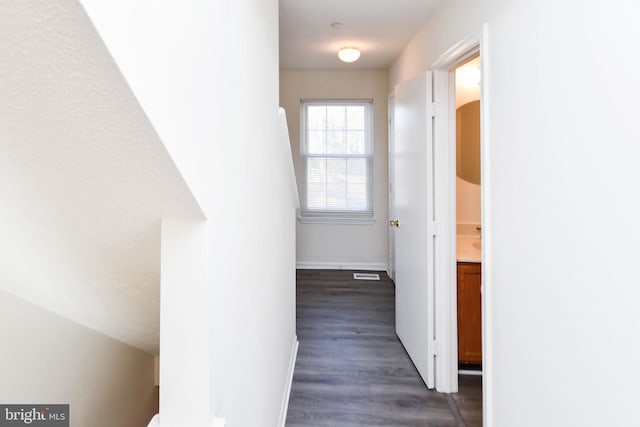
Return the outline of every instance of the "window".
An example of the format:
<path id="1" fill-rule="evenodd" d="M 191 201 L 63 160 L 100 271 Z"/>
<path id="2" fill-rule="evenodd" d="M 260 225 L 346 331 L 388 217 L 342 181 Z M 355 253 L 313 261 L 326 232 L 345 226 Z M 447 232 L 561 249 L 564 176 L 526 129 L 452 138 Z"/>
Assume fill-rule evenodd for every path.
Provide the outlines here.
<path id="1" fill-rule="evenodd" d="M 303 177 L 301 221 L 352 221 L 362 220 L 367 222 L 373 220 L 372 186 L 372 167 L 373 153 L 371 115 L 371 100 L 337 101 L 315 100 L 302 100 L 302 122 L 301 149 Z"/>

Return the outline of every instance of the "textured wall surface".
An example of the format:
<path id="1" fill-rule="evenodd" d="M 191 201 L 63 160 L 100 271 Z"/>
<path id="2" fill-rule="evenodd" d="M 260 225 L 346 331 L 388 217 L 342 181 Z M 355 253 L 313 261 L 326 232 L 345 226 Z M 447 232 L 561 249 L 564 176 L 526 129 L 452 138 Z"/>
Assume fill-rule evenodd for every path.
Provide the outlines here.
<path id="1" fill-rule="evenodd" d="M 0 198 L 3 207 L 0 211 L 0 287 L 35 304 L 149 352 L 158 352 L 159 325 L 160 217 L 203 218 L 200 209 L 81 6 L 73 0 L 53 1 L 0 1 Z"/>

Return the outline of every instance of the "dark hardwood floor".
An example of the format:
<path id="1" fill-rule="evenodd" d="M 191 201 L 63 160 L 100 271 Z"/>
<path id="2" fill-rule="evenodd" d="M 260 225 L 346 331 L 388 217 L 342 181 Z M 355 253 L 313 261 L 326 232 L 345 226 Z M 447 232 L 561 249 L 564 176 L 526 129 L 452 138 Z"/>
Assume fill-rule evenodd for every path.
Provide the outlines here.
<path id="1" fill-rule="evenodd" d="M 338 427 L 359 426 L 481 426 L 481 377 L 461 377 L 459 394 L 450 395 L 437 393 L 426 388 L 395 333 L 395 308 L 393 284 L 385 274 L 381 274 L 381 281 L 355 281 L 352 271 L 299 270 L 297 280 L 297 330 L 299 347 L 286 423 L 287 427 L 302 426 L 334 426 Z"/>

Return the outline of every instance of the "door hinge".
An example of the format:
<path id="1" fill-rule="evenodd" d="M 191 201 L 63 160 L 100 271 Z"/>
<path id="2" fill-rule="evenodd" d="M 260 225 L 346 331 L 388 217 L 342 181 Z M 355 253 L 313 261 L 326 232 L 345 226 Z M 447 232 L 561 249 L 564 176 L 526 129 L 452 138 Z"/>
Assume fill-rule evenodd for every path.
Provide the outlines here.
<path id="1" fill-rule="evenodd" d="M 431 115 L 434 119 L 436 116 L 436 102 L 432 102 L 432 113 Z"/>
<path id="2" fill-rule="evenodd" d="M 431 235 L 435 237 L 438 234 L 437 223 L 436 221 L 432 221 L 431 224 Z"/>
<path id="3" fill-rule="evenodd" d="M 434 357 L 438 356 L 438 349 L 437 340 L 433 340 L 431 344 L 432 344 L 433 354 Z"/>

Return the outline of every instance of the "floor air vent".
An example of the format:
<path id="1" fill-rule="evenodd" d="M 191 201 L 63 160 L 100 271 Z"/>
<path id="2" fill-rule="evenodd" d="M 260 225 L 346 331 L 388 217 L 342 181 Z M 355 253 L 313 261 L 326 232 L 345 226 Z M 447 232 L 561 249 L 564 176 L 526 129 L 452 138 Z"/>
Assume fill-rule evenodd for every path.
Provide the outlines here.
<path id="1" fill-rule="evenodd" d="M 360 280 L 379 281 L 380 279 L 379 274 L 367 273 L 353 273 L 353 278 L 356 280 Z"/>

